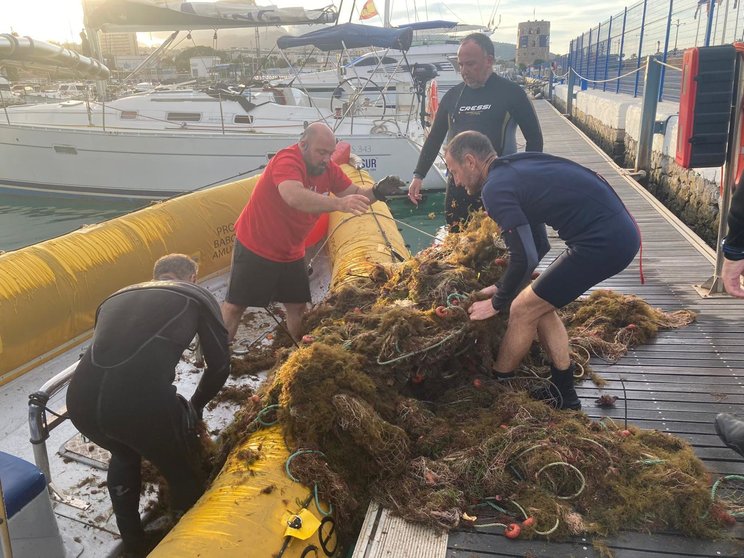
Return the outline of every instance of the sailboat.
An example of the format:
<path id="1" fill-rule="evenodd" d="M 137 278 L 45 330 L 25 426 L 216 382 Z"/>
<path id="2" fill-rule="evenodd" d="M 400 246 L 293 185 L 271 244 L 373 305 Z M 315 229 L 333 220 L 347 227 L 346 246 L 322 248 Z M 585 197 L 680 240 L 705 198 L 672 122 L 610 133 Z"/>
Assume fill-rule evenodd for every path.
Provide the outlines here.
<path id="1" fill-rule="evenodd" d="M 364 168 L 379 179 L 382 171 L 407 177 L 423 143 L 424 128 L 413 118 L 405 122 L 390 116 L 346 115 L 310 104 L 290 88 L 271 88 L 267 91 L 251 93 L 252 97 L 221 91 L 156 91 L 109 101 L 69 100 L 53 104 L 10 107 L 0 115 L 0 191 L 30 194 L 138 199 L 160 199 L 233 180 L 260 171 L 275 152 L 296 141 L 309 122 L 324 121 L 334 129 L 338 138 L 348 141 Z M 91 0 L 86 3 L 86 23 L 94 52 L 98 30 L 109 31 L 240 28 L 287 24 L 332 23 L 338 16 L 332 7 L 318 9 L 260 7 L 229 2 L 201 3 L 185 2 L 172 9 L 167 3 L 144 0 Z M 445 179 L 439 171 L 430 174 L 428 188 L 445 188 Z M 404 30 L 386 30 L 391 45 L 410 33 Z M 49 52 L 37 48 L 34 54 L 41 61 Z M 0 51 L 0 57 L 12 57 L 18 54 Z M 66 62 L 74 68 L 74 56 Z"/>

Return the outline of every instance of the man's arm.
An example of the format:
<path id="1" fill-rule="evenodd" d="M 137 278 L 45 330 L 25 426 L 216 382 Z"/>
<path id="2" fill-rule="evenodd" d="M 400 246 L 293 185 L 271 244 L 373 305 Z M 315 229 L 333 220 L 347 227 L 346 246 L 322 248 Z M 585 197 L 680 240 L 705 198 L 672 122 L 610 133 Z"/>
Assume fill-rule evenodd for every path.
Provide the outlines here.
<path id="1" fill-rule="evenodd" d="M 449 127 L 449 113 L 444 107 L 440 105 L 429 133 L 423 145 L 413 174 L 423 179 L 426 175 L 434 162 L 446 137 Z"/>
<path id="2" fill-rule="evenodd" d="M 349 188 L 339 193 L 339 197 L 322 195 L 305 188 L 301 182 L 288 180 L 281 182 L 278 186 L 278 190 L 283 200 L 292 208 L 309 213 L 321 213 L 335 211 L 341 211 L 356 214 L 361 214 L 366 212 L 371 200 L 365 195 L 353 193 L 345 193 Z"/>
<path id="3" fill-rule="evenodd" d="M 502 232 L 502 237 L 506 242 L 510 257 L 507 269 L 498 284 L 481 290 L 479 294 L 491 296 L 490 300 L 485 300 L 474 302 L 468 311 L 471 320 L 482 320 L 490 318 L 507 309 L 514 298 L 529 281 L 532 272 L 539 262 L 538 251 L 533 235 L 534 231 L 527 223 L 512 229 Z"/>
<path id="4" fill-rule="evenodd" d="M 520 87 L 515 85 L 514 90 L 511 96 L 509 112 L 515 120 L 519 127 L 526 141 L 525 151 L 530 151 L 543 152 L 543 138 L 540 125 L 533 105 L 524 90 Z"/>
<path id="5" fill-rule="evenodd" d="M 200 418 L 204 407 L 219 391 L 223 386 L 230 372 L 230 352 L 227 340 L 227 331 L 223 323 L 216 301 L 213 305 L 203 304 L 197 332 L 207 366 L 190 401 Z"/>

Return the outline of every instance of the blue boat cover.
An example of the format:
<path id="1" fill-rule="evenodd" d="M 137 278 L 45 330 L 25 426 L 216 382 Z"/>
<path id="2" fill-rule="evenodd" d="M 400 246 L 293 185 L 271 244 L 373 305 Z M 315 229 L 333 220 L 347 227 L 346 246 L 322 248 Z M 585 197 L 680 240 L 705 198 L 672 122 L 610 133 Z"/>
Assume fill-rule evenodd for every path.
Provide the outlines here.
<path id="1" fill-rule="evenodd" d="M 304 46 L 313 46 L 323 51 L 327 51 L 369 47 L 390 48 L 407 52 L 411 45 L 413 32 L 411 28 L 383 28 L 351 23 L 346 23 L 297 36 L 284 36 L 277 39 L 277 46 L 281 49 Z"/>
<path id="2" fill-rule="evenodd" d="M 400 25 L 396 28 L 403 29 L 409 28 L 415 31 L 431 29 L 448 29 L 456 27 L 459 23 L 445 20 L 431 20 L 433 21 L 416 22 Z"/>
<path id="3" fill-rule="evenodd" d="M 0 452 L 0 475 L 8 517 L 11 518 L 29 503 L 40 493 L 46 489 L 46 481 L 44 475 L 35 465 L 7 453 Z"/>

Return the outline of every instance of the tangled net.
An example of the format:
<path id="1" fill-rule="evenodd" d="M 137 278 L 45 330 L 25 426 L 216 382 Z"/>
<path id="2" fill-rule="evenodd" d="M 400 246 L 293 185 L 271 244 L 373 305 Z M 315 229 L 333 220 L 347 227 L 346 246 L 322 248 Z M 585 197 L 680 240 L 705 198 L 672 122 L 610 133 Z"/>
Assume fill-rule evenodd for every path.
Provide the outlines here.
<path id="1" fill-rule="evenodd" d="M 593 421 L 581 413 L 561 412 L 529 396 L 529 388 L 547 380 L 549 360 L 537 344 L 528 353 L 520 370 L 520 380 L 505 385 L 491 379 L 491 366 L 507 324 L 503 315 L 484 322 L 470 322 L 466 310 L 483 287 L 496 283 L 505 269 L 506 249 L 492 220 L 476 214 L 466 230 L 398 265 L 374 267 L 368 278 L 353 278 L 305 317 L 310 343 L 295 351 L 282 353 L 269 382 L 261 389 L 262 405 L 277 404 L 290 446 L 320 451 L 303 455 L 293 461 L 293 474 L 309 484 L 317 483 L 322 497 L 332 503 L 341 528 L 348 536 L 356 532 L 372 497 L 407 519 L 445 529 L 461 526 L 503 525 L 531 518 L 522 525 L 522 536 L 564 537 L 581 533 L 603 536 L 623 528 L 650 530 L 677 529 L 696 536 L 715 536 L 722 522 L 712 513 L 707 473 L 686 442 L 666 433 L 617 426 L 612 420 Z M 665 313 L 632 296 L 597 290 L 588 299 L 572 303 L 560 312 L 570 335 L 573 359 L 586 371 L 593 355 L 613 362 L 630 348 L 654 337 L 659 330 L 685 326 L 695 318 L 689 311 Z M 254 428 L 259 405 L 249 401 L 227 434 L 223 453 Z"/>

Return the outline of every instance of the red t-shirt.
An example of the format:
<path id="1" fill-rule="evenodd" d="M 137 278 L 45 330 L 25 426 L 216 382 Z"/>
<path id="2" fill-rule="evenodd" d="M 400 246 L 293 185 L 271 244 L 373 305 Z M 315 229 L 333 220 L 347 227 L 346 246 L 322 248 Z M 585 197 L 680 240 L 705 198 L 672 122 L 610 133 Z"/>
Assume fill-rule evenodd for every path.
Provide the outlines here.
<path id="1" fill-rule="evenodd" d="M 270 161 L 259 179 L 247 204 L 236 222 L 235 229 L 237 239 L 247 248 L 262 257 L 277 262 L 290 262 L 303 258 L 305 253 L 304 241 L 318 219 L 319 214 L 300 211 L 289 206 L 282 198 L 278 189 L 279 184 L 288 180 L 300 182 L 307 188 L 317 193 L 328 195 L 329 191 L 335 194 L 343 192 L 352 182 L 335 162 L 330 161 L 322 176 L 309 176 L 298 143 L 278 152 Z"/>

